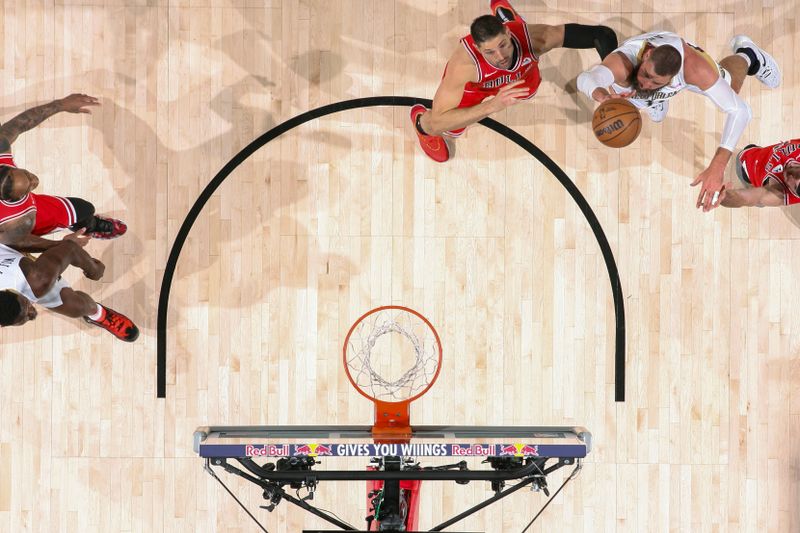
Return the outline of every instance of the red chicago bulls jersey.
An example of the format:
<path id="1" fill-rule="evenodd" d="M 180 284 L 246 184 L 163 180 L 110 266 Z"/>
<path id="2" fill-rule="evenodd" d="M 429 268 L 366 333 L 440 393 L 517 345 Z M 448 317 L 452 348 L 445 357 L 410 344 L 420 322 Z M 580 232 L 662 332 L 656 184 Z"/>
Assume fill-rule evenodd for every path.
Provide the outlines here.
<path id="1" fill-rule="evenodd" d="M 786 164 L 790 162 L 800 163 L 800 138 L 765 147 L 755 147 L 744 150 L 739 156 L 744 172 L 753 187 L 762 187 L 772 180 L 779 185 L 784 192 L 784 201 L 786 205 L 790 205 L 800 203 L 800 197 L 786 185 L 784 178 L 784 169 Z"/>
<path id="2" fill-rule="evenodd" d="M 8 202 L 0 199 L 0 224 L 14 220 L 24 216 L 29 213 L 36 211 L 36 204 L 35 199 L 32 194 L 28 194 L 19 200 L 14 202 Z M 16 167 L 11 153 L 0 154 L 0 166 Z"/>
<path id="3" fill-rule="evenodd" d="M 471 35 L 462 38 L 461 42 L 476 65 L 479 78 L 477 82 L 468 82 L 464 88 L 464 98 L 466 99 L 470 93 L 478 93 L 482 96 L 481 100 L 491 95 L 495 95 L 502 87 L 520 79 L 525 80 L 521 86 L 529 89 L 530 93 L 526 98 L 532 97 L 537 90 L 541 80 L 538 65 L 538 58 L 534 53 L 526 23 L 521 18 L 503 23 L 509 31 L 511 39 L 516 49 L 516 62 L 509 70 L 495 67 L 488 62 L 479 51 Z"/>

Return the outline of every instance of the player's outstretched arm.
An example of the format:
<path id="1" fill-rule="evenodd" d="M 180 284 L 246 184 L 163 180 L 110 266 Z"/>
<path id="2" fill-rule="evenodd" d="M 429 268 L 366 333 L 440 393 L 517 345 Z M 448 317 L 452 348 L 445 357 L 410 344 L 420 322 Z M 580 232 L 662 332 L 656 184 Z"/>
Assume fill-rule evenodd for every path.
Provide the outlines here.
<path id="1" fill-rule="evenodd" d="M 767 206 L 776 207 L 785 205 L 785 199 L 783 193 L 767 186 L 763 187 L 750 188 L 733 190 L 729 189 L 725 189 L 722 194 L 721 205 L 730 208 L 748 207 L 752 206 L 759 207 L 763 207 Z"/>
<path id="2" fill-rule="evenodd" d="M 609 27 L 598 25 L 598 26 L 569 23 L 555 26 L 540 24 L 528 24 L 528 30 L 535 53 L 540 56 L 555 48 L 584 49 L 595 48 L 601 60 L 605 58 L 618 47 L 618 40 L 615 32 Z"/>
<path id="3" fill-rule="evenodd" d="M 475 66 L 463 50 L 459 50 L 448 64 L 445 75 L 434 97 L 431 111 L 423 116 L 422 127 L 428 135 L 439 135 L 446 131 L 463 128 L 507 107 L 519 103 L 520 99 L 529 96 L 529 90 L 520 86 L 521 81 L 510 84 L 502 88 L 494 98 L 486 100 L 474 106 L 462 108 L 457 108 L 462 99 L 464 86 L 467 82 L 476 81 L 477 76 Z M 464 58 L 460 57 L 462 51 Z"/>
<path id="4" fill-rule="evenodd" d="M 24 234 L 14 234 L 12 231 L 11 237 L 6 233 L 0 233 L 0 242 L 21 252 L 34 253 L 40 253 L 58 245 L 60 241 L 40 237 L 30 233 Z"/>
<path id="5" fill-rule="evenodd" d="M 37 297 L 46 294 L 68 266 L 72 265 L 81 269 L 88 278 L 98 280 L 102 277 L 105 267 L 102 262 L 93 258 L 82 248 L 83 244 L 77 239 L 83 234 L 82 230 L 66 237 L 55 246 L 45 251 L 34 261 L 29 260 L 20 262 L 20 266 L 33 292 Z"/>
<path id="6" fill-rule="evenodd" d="M 600 103 L 611 98 L 632 96 L 633 92 L 621 94 L 617 94 L 610 86 L 614 83 L 623 84 L 627 81 L 633 70 L 633 65 L 626 57 L 619 53 L 611 53 L 599 64 L 581 73 L 577 79 L 577 89 L 590 98 Z"/>
<path id="7" fill-rule="evenodd" d="M 685 61 L 685 80 L 695 86 L 720 109 L 726 114 L 725 122 L 719 146 L 707 168 L 697 176 L 691 186 L 701 185 L 696 206 L 706 212 L 718 207 L 723 185 L 723 179 L 725 168 L 742 133 L 752 117 L 749 105 L 740 98 L 720 75 L 718 69 L 710 64 L 693 51 L 688 51 Z"/>
<path id="8" fill-rule="evenodd" d="M 83 113 L 90 113 L 89 106 L 99 105 L 99 101 L 95 98 L 84 94 L 72 94 L 62 99 L 55 100 L 49 103 L 31 108 L 21 113 L 0 126 L 0 152 L 7 151 L 20 134 L 37 126 L 45 120 L 58 112 Z"/>
<path id="9" fill-rule="evenodd" d="M 34 235 L 30 234 L 19 240 L 13 243 L 3 243 L 23 253 L 40 253 L 59 245 L 64 241 L 71 241 L 84 248 L 91 238 L 85 235 L 85 227 L 78 230 L 65 236 L 62 241 L 47 239 Z"/>

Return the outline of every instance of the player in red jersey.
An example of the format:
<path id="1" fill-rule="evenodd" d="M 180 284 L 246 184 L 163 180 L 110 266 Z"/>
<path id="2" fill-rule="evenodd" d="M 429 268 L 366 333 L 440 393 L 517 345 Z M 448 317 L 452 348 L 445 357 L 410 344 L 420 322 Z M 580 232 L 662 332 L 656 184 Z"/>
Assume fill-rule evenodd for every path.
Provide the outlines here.
<path id="1" fill-rule="evenodd" d="M 595 48 L 602 59 L 617 47 L 616 33 L 604 26 L 526 24 L 506 0 L 492 0 L 490 4 L 492 14 L 479 17 L 470 26 L 470 34 L 461 39 L 461 45 L 448 62 L 430 111 L 418 104 L 411 108 L 411 119 L 424 153 L 439 163 L 449 160 L 450 150 L 442 135 L 453 137 L 461 135 L 466 127 L 494 113 L 532 97 L 536 93 L 541 80 L 538 66 L 539 58 L 553 48 Z"/>
<path id="2" fill-rule="evenodd" d="M 738 154 L 736 164 L 736 171 L 739 178 L 746 186 L 742 189 L 724 188 L 721 197 L 721 204 L 726 207 L 765 206 L 780 206 L 800 204 L 800 138 L 764 147 L 749 145 Z"/>
<path id="3" fill-rule="evenodd" d="M 14 162 L 10 147 L 20 134 L 35 127 L 47 118 L 60 111 L 75 113 L 89 113 L 89 106 L 98 105 L 97 99 L 83 94 L 73 94 L 62 99 L 29 109 L 0 126 L 0 243 L 20 247 L 34 246 L 45 249 L 58 243 L 39 237 L 60 228 L 85 229 L 88 236 L 95 238 L 114 238 L 126 232 L 126 226 L 118 220 L 95 216 L 93 204 L 81 199 L 40 195 L 31 192 L 39 185 L 39 178 L 25 169 L 18 168 Z"/>

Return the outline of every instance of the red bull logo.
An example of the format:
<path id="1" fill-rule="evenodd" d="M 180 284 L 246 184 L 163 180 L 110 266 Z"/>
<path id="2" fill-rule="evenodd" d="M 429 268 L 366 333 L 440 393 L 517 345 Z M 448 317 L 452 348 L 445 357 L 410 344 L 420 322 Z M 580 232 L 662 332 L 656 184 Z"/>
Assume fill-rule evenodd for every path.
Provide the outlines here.
<path id="1" fill-rule="evenodd" d="M 289 445 L 245 445 L 245 455 L 249 457 L 277 457 L 289 455 Z"/>
<path id="2" fill-rule="evenodd" d="M 538 456 L 538 446 L 525 444 L 516 443 L 511 445 L 505 445 L 501 446 L 500 453 L 501 456 L 505 456 L 512 455 L 518 457 Z"/>
<path id="3" fill-rule="evenodd" d="M 306 455 L 312 457 L 321 456 L 319 455 L 328 456 L 333 455 L 333 451 L 330 445 L 311 443 L 313 444 L 305 444 L 296 446 L 294 450 L 294 455 Z"/>

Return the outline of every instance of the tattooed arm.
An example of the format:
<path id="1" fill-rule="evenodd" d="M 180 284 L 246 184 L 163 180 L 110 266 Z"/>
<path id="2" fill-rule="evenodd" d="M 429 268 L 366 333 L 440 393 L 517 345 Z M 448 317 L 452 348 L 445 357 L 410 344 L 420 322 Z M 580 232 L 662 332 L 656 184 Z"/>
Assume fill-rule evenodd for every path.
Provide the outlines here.
<path id="1" fill-rule="evenodd" d="M 88 106 L 99 105 L 98 99 L 82 94 L 73 94 L 61 99 L 46 104 L 28 109 L 0 126 L 0 152 L 8 151 L 10 147 L 20 134 L 37 126 L 52 115 L 62 111 L 73 113 L 90 113 Z"/>
<path id="2" fill-rule="evenodd" d="M 21 251 L 41 252 L 57 245 L 59 241 L 55 241 L 30 234 L 35 222 L 35 213 L 30 213 L 18 219 L 0 224 L 0 243 L 7 245 Z"/>

